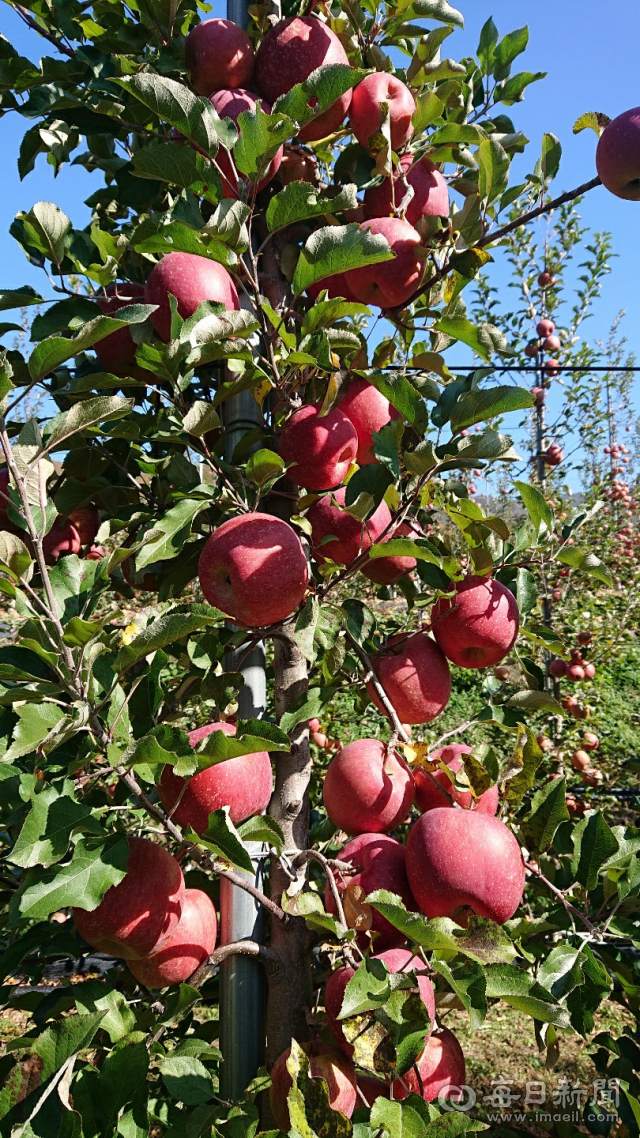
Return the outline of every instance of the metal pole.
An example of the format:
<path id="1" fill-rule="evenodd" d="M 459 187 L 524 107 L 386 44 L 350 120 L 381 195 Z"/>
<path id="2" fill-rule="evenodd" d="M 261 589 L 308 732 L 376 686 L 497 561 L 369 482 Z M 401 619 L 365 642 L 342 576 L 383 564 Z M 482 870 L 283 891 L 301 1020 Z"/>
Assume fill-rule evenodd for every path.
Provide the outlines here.
<path id="1" fill-rule="evenodd" d="M 264 1061 L 264 1012 L 266 989 L 263 966 L 251 957 L 236 955 L 221 963 L 220 974 L 220 1046 L 223 1058 L 220 1080 L 221 1095 L 225 1100 L 238 1101 Z M 264 910 L 251 896 L 226 880 L 220 879 L 221 945 L 248 938 L 263 943 L 265 930 Z M 262 424 L 262 413 L 251 391 L 245 391 L 229 399 L 224 405 L 225 457 L 231 462 L 236 447 L 246 434 Z M 263 644 L 259 644 L 243 662 L 240 668 L 244 682 L 238 698 L 239 718 L 259 718 L 264 714 L 266 703 L 265 653 Z M 253 882 L 263 891 L 268 848 L 260 843 L 250 843 L 249 848 L 254 867 Z M 245 29 L 248 23 L 249 0 L 227 0 L 227 19 Z M 236 670 L 237 652 L 226 652 L 224 664 L 227 670 Z"/>

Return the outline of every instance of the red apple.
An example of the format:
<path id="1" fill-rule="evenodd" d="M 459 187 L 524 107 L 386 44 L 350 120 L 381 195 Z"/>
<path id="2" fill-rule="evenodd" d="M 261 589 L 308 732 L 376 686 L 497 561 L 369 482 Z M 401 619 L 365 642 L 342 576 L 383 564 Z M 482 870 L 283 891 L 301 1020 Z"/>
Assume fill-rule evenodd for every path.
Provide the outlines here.
<path id="1" fill-rule="evenodd" d="M 348 301 L 357 303 L 357 300 L 348 283 L 344 273 L 337 273 L 311 285 L 306 290 L 307 294 L 312 300 L 316 299 L 322 291 L 326 290 L 328 295 L 328 299 L 342 298 Z"/>
<path id="2" fill-rule="evenodd" d="M 137 368 L 135 361 L 136 345 L 128 328 L 125 327 L 108 335 L 94 345 L 95 353 L 103 368 L 110 373 L 122 377 L 131 376 L 144 370 Z M 110 316 L 116 315 L 118 310 L 129 305 L 144 302 L 145 291 L 143 286 L 129 282 L 114 282 L 105 287 L 104 295 L 98 295 L 94 298 L 103 313 Z"/>
<path id="3" fill-rule="evenodd" d="M 546 397 L 546 392 L 544 388 L 536 386 L 531 389 L 531 392 L 534 397 L 534 402 L 535 406 L 539 407 L 543 405 L 545 401 Z"/>
<path id="4" fill-rule="evenodd" d="M 79 554 L 82 544 L 78 530 L 69 519 L 63 520 L 62 516 L 58 515 L 49 531 L 43 539 L 43 551 L 47 564 L 56 564 L 60 558 L 72 554 Z"/>
<path id="5" fill-rule="evenodd" d="M 84 559 L 94 561 L 101 561 L 106 555 L 105 550 L 101 546 L 91 545 L 90 547 L 84 556 Z"/>
<path id="6" fill-rule="evenodd" d="M 149 988 L 161 988 L 186 981 L 214 950 L 217 936 L 217 922 L 215 909 L 207 894 L 197 889 L 186 889 L 180 918 L 173 932 L 158 951 L 143 959 L 129 962 L 128 968 L 139 982 Z"/>
<path id="7" fill-rule="evenodd" d="M 319 748 L 324 749 L 327 747 L 328 739 L 326 734 L 322 732 L 318 731 L 313 731 L 311 734 L 311 739 Z"/>
<path id="8" fill-rule="evenodd" d="M 68 519 L 75 527 L 78 532 L 82 545 L 89 545 L 93 542 L 100 527 L 100 515 L 99 511 L 95 505 L 90 504 L 78 507 L 70 513 Z"/>
<path id="9" fill-rule="evenodd" d="M 447 658 L 460 667 L 475 669 L 493 666 L 506 657 L 515 643 L 519 627 L 519 613 L 516 600 L 512 592 L 496 579 L 469 575 L 457 584 L 455 598 L 443 597 L 434 606 L 431 613 L 431 625 L 435 639 Z"/>
<path id="10" fill-rule="evenodd" d="M 477 811 L 437 808 L 421 816 L 410 831 L 407 847 L 407 872 L 411 889 L 419 906 L 428 917 L 450 917 L 464 924 L 463 907 L 469 907 L 478 915 L 502 924 L 513 916 L 521 901 L 524 885 L 525 869 L 519 845 L 511 830 L 499 819 Z"/>
<path id="11" fill-rule="evenodd" d="M 541 346 L 539 341 L 532 341 L 525 346 L 524 353 L 528 358 L 533 358 L 537 356 L 540 350 Z"/>
<path id="12" fill-rule="evenodd" d="M 567 665 L 565 661 L 560 658 L 556 658 L 551 661 L 549 668 L 550 674 L 555 678 L 560 678 L 566 675 Z"/>
<path id="13" fill-rule="evenodd" d="M 229 519 L 214 531 L 203 548 L 199 561 L 198 572 L 201 587 L 208 602 L 221 610 L 241 625 L 260 626 L 278 623 L 290 616 L 302 601 L 308 582 L 307 561 L 297 534 L 287 523 L 271 515 L 259 513 L 249 513 Z"/>
<path id="14" fill-rule="evenodd" d="M 544 373 L 550 377 L 554 377 L 558 375 L 562 369 L 559 359 L 553 358 L 546 361 L 543 366 Z"/>
<path id="15" fill-rule="evenodd" d="M 464 1054 L 456 1036 L 448 1028 L 442 1028 L 430 1035 L 423 1051 L 416 1064 L 420 1076 L 419 1080 L 413 1067 L 401 1078 L 396 1079 L 393 1084 L 394 1099 L 401 1101 L 410 1093 L 421 1094 L 426 1101 L 434 1101 L 440 1097 L 458 1102 L 462 1097 L 466 1078 Z"/>
<path id="16" fill-rule="evenodd" d="M 599 738 L 594 732 L 585 732 L 582 737 L 582 745 L 585 750 L 596 750 L 599 746 Z"/>
<path id="17" fill-rule="evenodd" d="M 338 828 L 349 833 L 382 832 L 394 829 L 408 818 L 414 799 L 414 783 L 410 769 L 398 753 L 394 751 L 388 753 L 383 742 L 377 739 L 367 738 L 351 742 L 336 755 L 330 764 L 324 779 L 323 790 L 324 804 L 330 819 Z"/>
<path id="18" fill-rule="evenodd" d="M 577 637 L 578 643 L 583 646 L 589 645 L 593 638 L 591 632 L 587 631 L 580 631 Z"/>
<path id="19" fill-rule="evenodd" d="M 598 142 L 596 153 L 596 165 L 598 174 L 604 186 L 614 195 L 627 200 L 640 201 L 640 106 L 624 112 L 612 120 L 605 128 Z"/>
<path id="20" fill-rule="evenodd" d="M 151 841 L 135 837 L 128 837 L 129 853 L 126 875 L 119 884 L 108 889 L 99 905 L 91 911 L 73 907 L 73 917 L 80 935 L 93 947 L 110 955 L 133 959 L 139 959 L 159 950 L 172 935 L 179 921 L 185 899 L 185 885 L 180 865 L 167 850 Z"/>
<path id="21" fill-rule="evenodd" d="M 543 349 L 548 352 L 555 352 L 561 350 L 561 342 L 558 336 L 554 335 L 548 335 L 543 342 Z"/>
<path id="22" fill-rule="evenodd" d="M 252 92 L 241 89 L 221 89 L 212 94 L 210 100 L 215 110 L 221 118 L 230 118 L 237 126 L 240 113 L 254 111 L 259 102 L 264 114 L 271 114 L 271 106 L 258 98 Z M 215 159 L 223 176 L 223 197 L 228 198 L 240 198 L 238 176 L 226 150 L 221 146 Z M 282 161 L 283 150 L 281 146 L 266 169 L 257 187 L 258 191 L 262 190 L 276 174 Z"/>
<path id="23" fill-rule="evenodd" d="M 592 765 L 591 757 L 586 750 L 578 749 L 573 754 L 571 758 L 571 763 L 573 768 L 578 771 L 583 771 L 590 768 Z"/>
<path id="24" fill-rule="evenodd" d="M 580 664 L 571 664 L 566 667 L 565 674 L 566 678 L 571 682 L 579 682 L 585 679 L 585 670 Z"/>
<path id="25" fill-rule="evenodd" d="M 440 807 L 453 807 L 455 802 L 461 807 L 492 815 L 496 814 L 499 803 L 499 791 L 497 785 L 491 787 L 480 796 L 475 804 L 470 791 L 458 791 L 443 770 L 438 769 L 430 773 L 417 766 L 413 771 L 416 790 L 416 804 L 421 813 Z M 459 755 L 472 753 L 472 748 L 463 744 L 451 744 L 431 752 L 429 757 L 433 759 L 440 758 L 454 774 L 461 770 L 463 763 Z"/>
<path id="26" fill-rule="evenodd" d="M 364 304 L 377 306 L 382 309 L 400 306 L 406 303 L 419 285 L 423 272 L 423 261 L 420 255 L 421 238 L 417 231 L 406 221 L 395 217 L 383 217 L 363 222 L 359 229 L 384 236 L 395 256 L 394 260 L 347 271 L 343 276 L 357 300 Z"/>
<path id="27" fill-rule="evenodd" d="M 391 523 L 391 514 L 384 500 L 364 523 L 355 518 L 344 509 L 346 489 L 341 488 L 317 500 L 307 512 L 307 517 L 312 527 L 312 549 L 315 560 L 321 563 L 328 558 L 338 564 L 349 565 L 362 553 L 378 540 Z M 332 536 L 332 540 L 323 542 L 323 538 Z"/>
<path id="28" fill-rule="evenodd" d="M 399 413 L 384 395 L 363 377 L 352 380 L 346 393 L 339 402 L 338 407 L 349 419 L 356 430 L 358 441 L 356 460 L 360 466 L 378 462 L 373 449 L 373 434 L 378 432 L 391 421 L 399 417 Z"/>
<path id="29" fill-rule="evenodd" d="M 406 209 L 405 214 L 407 222 L 415 226 L 422 216 L 440 216 L 447 217 L 449 213 L 449 200 L 447 183 L 438 168 L 425 156 L 413 164 L 413 155 L 405 154 L 400 159 L 392 179 L 387 177 L 380 185 L 365 190 L 364 200 L 365 218 L 370 219 L 389 216 L 397 210 L 407 191 L 405 180 L 415 191 Z"/>
<path id="30" fill-rule="evenodd" d="M 280 168 L 280 177 L 284 185 L 297 181 L 304 181 L 315 185 L 318 178 L 318 164 L 316 158 L 301 147 L 294 143 L 284 145 L 282 160 Z"/>
<path id="31" fill-rule="evenodd" d="M 160 337 L 167 342 L 170 338 L 170 315 L 169 294 L 176 296 L 178 313 L 184 320 L 192 315 L 203 301 L 217 302 L 224 305 L 227 310 L 238 310 L 240 306 L 237 290 L 232 277 L 222 265 L 206 257 L 182 252 L 172 252 L 164 256 L 152 269 L 145 286 L 145 299 L 147 303 L 157 305 L 157 310 L 150 315 L 151 323 Z"/>
<path id="32" fill-rule="evenodd" d="M 253 815 L 262 813 L 268 805 L 272 791 L 272 772 L 269 754 L 265 751 L 228 759 L 199 771 L 187 780 L 177 776 L 169 765 L 164 765 L 157 791 L 163 804 L 176 823 L 186 829 L 189 825 L 199 834 L 203 834 L 207 828 L 210 813 L 228 805 L 231 822 L 238 824 Z M 190 744 L 195 748 L 202 739 L 216 731 L 232 736 L 236 734 L 236 726 L 228 722 L 215 722 L 203 726 L 189 733 Z"/>
<path id="33" fill-rule="evenodd" d="M 400 896 L 407 909 L 414 911 L 416 906 L 409 887 L 406 871 L 406 848 L 400 843 L 386 834 L 368 833 L 359 835 L 347 843 L 337 855 L 338 860 L 352 863 L 353 871 L 351 875 L 336 872 L 335 877 L 339 893 L 344 894 L 348 885 L 360 886 L 366 896 L 380 888 Z M 374 936 L 375 949 L 379 952 L 403 945 L 407 938 L 376 910 L 372 909 L 371 932 Z M 335 904 L 330 887 L 327 882 L 324 895 L 325 909 L 336 916 Z M 358 939 L 363 948 L 370 942 L 363 933 Z"/>
<path id="34" fill-rule="evenodd" d="M 553 334 L 555 330 L 555 325 L 552 320 L 545 318 L 539 321 L 536 327 L 536 329 L 538 336 L 545 338 Z"/>
<path id="35" fill-rule="evenodd" d="M 409 572 L 415 569 L 417 563 L 416 559 L 410 556 L 398 555 L 394 555 L 386 557 L 376 558 L 365 563 L 361 568 L 361 572 L 376 584 L 384 586 L 393 585 Z M 415 538 L 416 534 L 410 525 L 403 523 L 382 540 L 387 541 L 406 536 Z"/>
<path id="36" fill-rule="evenodd" d="M 548 271 L 546 270 L 538 275 L 538 285 L 542 288 L 553 287 L 556 283 L 556 278 Z"/>
<path id="37" fill-rule="evenodd" d="M 321 1043 L 301 1045 L 309 1058 L 309 1073 L 312 1078 L 322 1078 L 327 1085 L 331 1107 L 350 1118 L 355 1108 L 357 1099 L 355 1070 L 349 1060 L 340 1052 Z M 271 1071 L 272 1084 L 269 1091 L 269 1098 L 272 1115 L 278 1128 L 286 1134 L 291 1128 L 287 1098 L 292 1085 L 292 1080 L 286 1065 L 291 1050 L 289 1047 L 276 1061 Z"/>
<path id="38" fill-rule="evenodd" d="M 310 732 L 317 732 L 321 730 L 321 724 L 318 718 L 313 718 L 309 719 L 308 723 Z"/>
<path id="39" fill-rule="evenodd" d="M 417 980 L 419 993 L 431 1020 L 435 1019 L 435 994 L 431 980 L 425 974 L 425 964 L 421 958 L 414 955 L 409 948 L 395 948 L 380 953 L 372 957 L 373 960 L 381 960 L 391 974 L 414 971 L 419 974 Z M 354 1047 L 346 1041 L 339 1017 L 347 984 L 355 973 L 351 966 L 342 966 L 333 972 L 327 983 L 325 991 L 325 1010 L 331 1031 L 341 1051 L 351 1059 Z"/>
<path id="40" fill-rule="evenodd" d="M 447 660 L 438 646 L 426 633 L 419 632 L 411 635 L 400 634 L 389 639 L 384 649 L 373 661 L 374 671 L 401 722 L 411 724 L 421 724 L 435 719 L 445 708 L 451 693 L 451 678 Z M 368 682 L 367 690 L 371 698 L 380 711 L 386 712 L 373 687 Z"/>
<path id="41" fill-rule="evenodd" d="M 198 94 L 208 96 L 222 88 L 243 88 L 251 81 L 254 64 L 254 50 L 248 37 L 238 25 L 227 19 L 213 18 L 196 25 L 189 33 L 185 42 L 185 61 L 191 84 Z"/>
<path id="42" fill-rule="evenodd" d="M 388 111 L 391 147 L 395 151 L 405 144 L 413 134 L 412 117 L 416 109 L 416 103 L 410 91 L 403 82 L 387 72 L 375 72 L 365 77 L 354 89 L 349 112 L 349 122 L 352 132 L 363 147 L 368 150 L 370 139 L 382 129 L 382 104 L 385 104 Z"/>
<path id="43" fill-rule="evenodd" d="M 603 771 L 595 768 L 590 768 L 582 772 L 582 780 L 584 784 L 593 787 L 597 787 L 601 785 L 604 779 Z"/>
<path id="44" fill-rule="evenodd" d="M 326 490 L 341 484 L 355 459 L 358 448 L 358 438 L 356 429 L 341 407 L 336 407 L 325 415 L 320 415 L 321 403 L 312 403 L 304 405 L 294 412 L 281 432 L 279 450 L 285 462 L 293 464 L 287 472 L 288 479 L 310 490 Z"/>
<path id="45" fill-rule="evenodd" d="M 593 679 L 596 673 L 596 669 L 594 663 L 589 662 L 584 665 L 584 670 L 585 678 L 589 679 Z"/>
<path id="46" fill-rule="evenodd" d="M 297 84 L 303 83 L 313 71 L 322 66 L 332 64 L 349 65 L 348 57 L 338 37 L 322 20 L 314 17 L 293 17 L 281 21 L 265 35 L 256 55 L 255 80 L 258 90 L 273 104 L 278 97 L 287 93 Z M 304 142 L 312 142 L 326 137 L 343 124 L 351 102 L 352 91 L 348 90 L 326 110 L 318 115 L 299 132 L 298 138 Z"/>

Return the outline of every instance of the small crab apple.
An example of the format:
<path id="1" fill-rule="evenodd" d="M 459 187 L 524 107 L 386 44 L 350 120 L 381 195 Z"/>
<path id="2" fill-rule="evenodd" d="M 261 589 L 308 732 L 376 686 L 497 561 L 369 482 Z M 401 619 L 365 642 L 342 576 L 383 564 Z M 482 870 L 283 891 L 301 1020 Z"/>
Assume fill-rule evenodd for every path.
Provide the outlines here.
<path id="1" fill-rule="evenodd" d="M 571 763 L 573 768 L 578 771 L 583 771 L 592 767 L 592 765 L 590 756 L 586 750 L 578 749 L 573 754 L 571 758 Z"/>
<path id="2" fill-rule="evenodd" d="M 557 283 L 556 278 L 553 274 L 546 270 L 538 275 L 538 283 L 539 287 L 544 288 L 553 287 Z"/>
<path id="3" fill-rule="evenodd" d="M 555 325 L 553 321 L 544 317 L 537 323 L 536 330 L 539 337 L 545 338 L 551 335 L 555 332 Z"/>
<path id="4" fill-rule="evenodd" d="M 594 732 L 585 732 L 582 737 L 582 745 L 585 750 L 596 750 L 599 746 L 599 738 Z"/>
<path id="5" fill-rule="evenodd" d="M 307 560 L 296 532 L 285 522 L 271 515 L 259 513 L 249 513 L 227 520 L 211 534 L 200 554 L 198 573 L 201 587 L 208 602 L 221 610 L 240 624 L 254 627 L 278 623 L 293 613 L 303 599 L 308 580 Z"/>

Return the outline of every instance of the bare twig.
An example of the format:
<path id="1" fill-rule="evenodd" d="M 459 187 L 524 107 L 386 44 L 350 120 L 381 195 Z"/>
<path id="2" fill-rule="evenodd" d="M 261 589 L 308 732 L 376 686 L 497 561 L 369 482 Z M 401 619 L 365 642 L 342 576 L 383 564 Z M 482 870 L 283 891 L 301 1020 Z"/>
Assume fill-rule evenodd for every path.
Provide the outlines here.
<path id="1" fill-rule="evenodd" d="M 525 863 L 527 868 L 532 874 L 540 879 L 549 890 L 563 905 L 566 911 L 579 920 L 588 930 L 593 937 L 600 937 L 600 932 L 582 912 L 577 908 L 565 897 L 564 893 L 549 881 L 535 863 L 530 861 Z"/>
<path id="2" fill-rule="evenodd" d="M 411 743 L 410 738 L 400 721 L 397 714 L 377 676 L 374 671 L 372 662 L 365 651 L 351 635 L 348 631 L 346 636 L 354 651 L 366 669 L 364 683 L 370 682 L 391 721 L 395 733 L 404 743 Z"/>
<path id="3" fill-rule="evenodd" d="M 246 955 L 259 959 L 266 965 L 274 963 L 278 957 L 269 948 L 251 940 L 243 940 L 221 946 L 211 954 L 188 980 L 190 987 L 199 988 L 204 982 L 213 968 L 232 955 Z"/>

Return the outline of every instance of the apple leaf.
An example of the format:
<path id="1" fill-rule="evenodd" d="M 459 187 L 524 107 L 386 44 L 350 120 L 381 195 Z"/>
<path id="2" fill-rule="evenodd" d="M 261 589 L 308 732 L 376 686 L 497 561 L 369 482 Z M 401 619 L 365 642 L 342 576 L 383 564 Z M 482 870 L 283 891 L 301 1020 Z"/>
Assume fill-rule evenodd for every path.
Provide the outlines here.
<path id="1" fill-rule="evenodd" d="M 133 159 L 133 173 L 138 177 L 166 182 L 189 190 L 215 204 L 222 198 L 222 183 L 220 175 L 212 161 L 201 153 L 192 149 L 188 144 L 154 142 L 137 151 Z"/>
<path id="2" fill-rule="evenodd" d="M 573 133 L 576 134 L 585 129 L 592 129 L 599 138 L 606 127 L 611 120 L 607 115 L 601 112 L 584 112 L 576 121 L 573 126 Z"/>
<path id="3" fill-rule="evenodd" d="M 196 400 L 190 407 L 183 420 L 183 427 L 188 433 L 201 438 L 209 431 L 220 427 L 219 415 L 211 403 L 201 400 Z"/>
<path id="4" fill-rule="evenodd" d="M 78 828 L 96 830 L 96 825 L 89 822 L 92 816 L 91 807 L 77 801 L 68 793 L 60 793 L 52 786 L 44 786 L 40 792 L 32 794 L 32 805 L 19 835 L 8 857 L 9 861 L 23 868 L 41 865 L 46 868 L 58 861 L 66 854 L 72 832 Z"/>
<path id="5" fill-rule="evenodd" d="M 302 126 L 329 107 L 348 90 L 357 85 L 366 75 L 367 71 L 355 69 L 346 64 L 328 64 L 318 68 L 310 74 L 304 82 L 296 85 L 289 91 L 277 99 L 272 111 L 286 115 Z M 315 103 L 314 107 L 309 104 L 312 98 Z"/>
<path id="6" fill-rule="evenodd" d="M 386 238 L 361 229 L 355 224 L 338 226 L 326 226 L 315 231 L 308 239 L 300 253 L 293 278 L 293 289 L 295 294 L 299 294 L 313 284 L 335 274 L 394 259 Z"/>
<path id="7" fill-rule="evenodd" d="M 24 286 L 17 289 L 0 289 L 0 311 L 4 311 L 13 309 L 26 307 L 37 304 L 44 303 L 44 298 L 30 286 Z"/>
<path id="8" fill-rule="evenodd" d="M 134 405 L 134 399 L 126 399 L 119 396 L 101 396 L 76 403 L 70 410 L 57 414 L 47 425 L 46 432 L 44 436 L 45 446 L 42 453 L 58 448 L 62 442 L 78 432 L 99 424 L 123 417 L 131 411 Z"/>
<path id="9" fill-rule="evenodd" d="M 201 1106 L 209 1101 L 214 1095 L 214 1086 L 211 1073 L 200 1059 L 192 1055 L 176 1055 L 170 1054 L 159 1062 L 159 1068 L 165 1087 L 172 1098 L 188 1106 Z"/>
<path id="10" fill-rule="evenodd" d="M 233 150 L 233 160 L 238 171 L 253 182 L 258 181 L 265 176 L 269 165 L 282 144 L 296 132 L 296 127 L 290 118 L 280 112 L 268 114 L 263 111 L 259 102 L 254 110 L 241 112 L 238 118 L 238 126 L 240 130 L 240 136 Z"/>
<path id="11" fill-rule="evenodd" d="M 519 708 L 524 708 L 531 711 L 544 711 L 558 715 L 564 715 L 564 711 L 561 704 L 545 691 L 527 690 L 523 690 L 514 693 L 508 700 L 508 705 Z"/>
<path id="12" fill-rule="evenodd" d="M 109 836 L 104 844 L 95 848 L 89 848 L 83 841 L 79 841 L 74 850 L 71 862 L 64 866 L 56 866 L 42 870 L 30 869 L 20 889 L 12 901 L 12 906 L 17 915 L 24 919 L 41 920 L 58 910 L 72 905 L 92 912 L 98 907 L 106 891 L 113 885 L 117 885 L 125 877 L 129 853 L 128 842 L 123 834 Z"/>
<path id="13" fill-rule="evenodd" d="M 566 805 L 566 779 L 555 779 L 538 790 L 532 800 L 530 810 L 520 822 L 520 827 L 527 847 L 533 852 L 543 852 L 548 848 L 559 825 L 570 818 Z"/>
<path id="14" fill-rule="evenodd" d="M 424 400 L 421 394 L 405 376 L 379 370 L 371 370 L 367 375 L 367 381 L 373 385 L 419 433 L 426 427 L 426 409 Z"/>
<path id="15" fill-rule="evenodd" d="M 609 572 L 597 556 L 591 552 L 586 552 L 575 547 L 564 547 L 556 554 L 556 560 L 577 570 L 594 577 L 610 588 L 614 588 L 614 582 Z"/>
<path id="16" fill-rule="evenodd" d="M 461 12 L 451 6 L 447 0 L 402 0 L 398 7 L 398 12 L 402 13 L 405 19 L 409 18 L 406 11 L 409 7 L 419 18 L 433 19 L 446 24 L 460 28 L 464 28 L 464 18 Z"/>
<path id="17" fill-rule="evenodd" d="M 186 828 L 185 837 L 196 845 L 203 846 L 213 852 L 215 856 L 237 868 L 249 873 L 253 873 L 253 866 L 251 858 L 235 826 L 229 816 L 229 806 L 210 812 L 207 827 L 203 835 L 199 836 L 190 826 Z"/>
<path id="18" fill-rule="evenodd" d="M 165 765 L 175 766 L 181 757 L 193 758 L 193 771 L 198 768 L 188 736 L 183 730 L 166 724 L 162 724 L 149 733 L 130 743 L 120 758 L 119 765 L 126 768 L 142 765 L 146 766 Z"/>
<path id="19" fill-rule="evenodd" d="M 133 304 L 118 310 L 118 317 L 102 315 L 87 323 L 79 334 L 73 339 L 60 336 L 52 336 L 40 342 L 31 354 L 29 361 L 29 369 L 32 379 L 38 380 L 48 375 L 63 363 L 85 351 L 111 333 L 129 325 L 143 323 L 155 309 L 156 306 Z"/>
<path id="20" fill-rule="evenodd" d="M 492 388 L 476 388 L 466 393 L 454 406 L 451 413 L 451 426 L 454 431 L 459 431 L 481 422 L 518 410 L 529 408 L 533 405 L 533 397 L 528 390 L 514 386 L 504 386 Z"/>
<path id="21" fill-rule="evenodd" d="M 224 616 L 211 606 L 201 604 L 175 606 L 164 613 L 151 623 L 128 644 L 121 648 L 114 661 L 114 668 L 121 673 L 126 671 L 141 659 L 166 646 L 193 633 L 222 622 Z"/>
<path id="22" fill-rule="evenodd" d="M 226 146 L 232 146 L 238 133 L 219 117 L 208 99 L 193 94 L 186 85 L 152 72 L 140 72 L 135 75 L 114 80 L 163 121 L 175 127 L 180 134 L 214 157 L 220 140 Z"/>
<path id="23" fill-rule="evenodd" d="M 304 1138 L 312 1138 L 316 1135 L 322 1135 L 326 1138 L 349 1138 L 352 1134 L 352 1126 L 350 1120 L 342 1113 L 333 1109 L 330 1103 L 328 1086 L 324 1078 L 311 1077 L 308 1058 L 296 1040 L 291 1040 L 291 1052 L 286 1062 L 287 1070 L 292 1082 L 286 1100 L 292 1132 Z"/>
<path id="24" fill-rule="evenodd" d="M 520 495 L 538 537 L 545 532 L 552 532 L 554 521 L 553 512 L 540 490 L 536 487 L 517 480 L 514 484 Z"/>
<path id="25" fill-rule="evenodd" d="M 571 870 L 577 881 L 587 890 L 593 890 L 597 886 L 599 873 L 604 864 L 618 851 L 618 840 L 600 812 L 595 812 L 581 820 L 575 828 L 572 835 L 574 850 Z"/>
<path id="26" fill-rule="evenodd" d="M 211 502 L 207 499 L 184 498 L 163 515 L 145 535 L 147 539 L 136 555 L 135 560 L 136 569 L 141 570 L 151 564 L 175 558 L 182 549 L 191 532 L 193 522 L 197 514 L 210 507 Z"/>
<path id="27" fill-rule="evenodd" d="M 205 737 L 199 744 L 196 752 L 200 770 L 232 758 L 267 751 L 290 752 L 290 742 L 286 734 L 273 724 L 263 720 L 252 719 L 236 723 L 236 735 L 228 735 L 221 731 L 216 731 Z"/>
<path id="28" fill-rule="evenodd" d="M 22 216 L 25 237 L 28 244 L 42 253 L 58 266 L 64 258 L 67 235 L 71 228 L 71 221 L 63 211 L 56 204 L 46 201 L 40 201 L 35 204 L 29 212 Z"/>
<path id="29" fill-rule="evenodd" d="M 238 833 L 244 842 L 264 843 L 274 849 L 278 855 L 283 851 L 285 840 L 281 828 L 275 820 L 268 815 L 255 815 L 238 826 Z"/>
<path id="30" fill-rule="evenodd" d="M 564 1028 L 569 1028 L 569 1018 L 566 1009 L 560 1006 L 546 989 L 528 974 L 511 964 L 489 964 L 485 970 L 487 997 L 492 998 L 500 998 L 510 1005 L 535 1019 Z"/>
<path id="31" fill-rule="evenodd" d="M 289 897 L 285 892 L 282 896 L 281 903 L 285 912 L 295 916 L 303 917 L 309 927 L 329 932 L 341 940 L 348 935 L 348 930 L 338 922 L 334 916 L 326 912 L 320 895 L 310 891 L 296 893 L 293 897 Z"/>
<path id="32" fill-rule="evenodd" d="M 399 537 L 374 545 L 369 550 L 369 556 L 371 560 L 389 556 L 413 557 L 417 560 L 424 561 L 438 566 L 442 566 L 442 558 L 425 539 L 412 539 L 408 537 Z"/>
<path id="33" fill-rule="evenodd" d="M 518 805 L 525 794 L 533 788 L 535 774 L 544 756 L 533 731 L 529 727 L 519 725 L 515 749 L 509 761 L 509 768 L 501 774 L 500 782 L 506 782 L 506 800 L 512 806 Z"/>
<path id="34" fill-rule="evenodd" d="M 357 186 L 349 184 L 343 187 L 333 196 L 323 196 L 317 187 L 305 182 L 296 181 L 289 184 L 272 198 L 267 209 L 266 217 L 269 230 L 272 231 L 305 219 L 320 215 L 339 212 L 357 207 Z"/>

